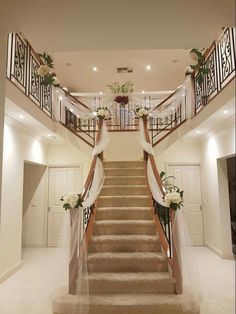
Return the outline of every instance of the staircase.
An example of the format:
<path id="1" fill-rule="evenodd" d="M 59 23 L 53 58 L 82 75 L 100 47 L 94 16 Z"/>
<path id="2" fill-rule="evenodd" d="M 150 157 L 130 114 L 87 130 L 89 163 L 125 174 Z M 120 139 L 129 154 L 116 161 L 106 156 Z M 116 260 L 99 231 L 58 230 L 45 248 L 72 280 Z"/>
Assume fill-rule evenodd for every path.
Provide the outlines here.
<path id="1" fill-rule="evenodd" d="M 186 296 L 175 294 L 175 283 L 168 269 L 168 263 L 161 251 L 161 247 L 153 217 L 152 198 L 148 186 L 146 175 L 145 163 L 141 161 L 111 162 L 104 162 L 105 174 L 105 182 L 97 202 L 96 220 L 94 224 L 93 235 L 89 242 L 88 263 L 89 299 L 90 307 L 89 314 L 178 314 L 182 313 L 195 314 L 200 313 L 196 310 L 190 309 L 183 311 Z M 70 295 L 64 298 L 63 311 L 55 314 L 66 314 L 77 313 L 64 310 L 70 305 L 78 308 L 79 299 Z"/>

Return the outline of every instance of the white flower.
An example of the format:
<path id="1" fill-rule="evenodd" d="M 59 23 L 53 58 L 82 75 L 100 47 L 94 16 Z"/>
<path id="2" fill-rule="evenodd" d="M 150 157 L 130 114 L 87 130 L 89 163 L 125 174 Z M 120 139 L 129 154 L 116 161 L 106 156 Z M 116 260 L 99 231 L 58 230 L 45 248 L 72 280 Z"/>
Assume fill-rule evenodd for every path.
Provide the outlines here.
<path id="1" fill-rule="evenodd" d="M 179 204 L 182 200 L 181 195 L 180 197 L 180 193 L 176 192 L 170 192 L 172 193 L 168 193 L 165 195 L 165 199 L 164 200 L 168 208 L 169 206 L 170 208 L 171 203 Z"/>
<path id="2" fill-rule="evenodd" d="M 105 110 L 103 109 L 99 109 L 97 113 L 98 115 L 99 116 L 104 117 L 105 115 Z"/>
<path id="3" fill-rule="evenodd" d="M 71 192 L 69 193 L 63 197 L 63 204 L 69 204 L 70 206 L 70 208 L 75 208 L 77 204 L 79 199 L 79 195 L 73 192 Z"/>
<path id="4" fill-rule="evenodd" d="M 193 72 L 193 68 L 192 70 L 191 66 L 187 66 L 189 67 L 186 67 L 185 71 L 185 75 L 192 74 Z"/>
<path id="5" fill-rule="evenodd" d="M 198 55 L 194 52 L 190 52 L 190 55 L 192 59 L 195 63 L 196 65 L 198 62 Z"/>
<path id="6" fill-rule="evenodd" d="M 105 112 L 105 118 L 109 118 L 110 117 L 110 113 L 107 109 Z"/>
<path id="7" fill-rule="evenodd" d="M 50 69 L 48 65 L 42 65 L 38 68 L 37 72 L 39 76 L 43 77 L 49 73 Z"/>
<path id="8" fill-rule="evenodd" d="M 53 85 L 59 85 L 60 83 L 57 77 L 55 75 L 53 78 Z"/>

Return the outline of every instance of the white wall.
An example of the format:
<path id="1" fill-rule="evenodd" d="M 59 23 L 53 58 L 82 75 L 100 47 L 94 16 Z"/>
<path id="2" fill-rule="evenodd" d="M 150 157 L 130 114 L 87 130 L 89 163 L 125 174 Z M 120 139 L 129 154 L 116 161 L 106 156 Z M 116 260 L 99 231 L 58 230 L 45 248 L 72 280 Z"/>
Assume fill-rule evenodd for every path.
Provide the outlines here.
<path id="1" fill-rule="evenodd" d="M 134 131 L 130 132 L 126 131 L 128 132 L 109 132 L 111 139 L 107 147 L 104 152 L 104 159 L 107 160 L 139 160 L 143 158 L 143 152 L 140 145 L 138 141 L 138 137 L 139 133 Z"/>
<path id="2" fill-rule="evenodd" d="M 71 144 L 67 142 L 60 144 L 50 145 L 48 149 L 48 159 L 47 161 L 49 166 L 72 166 L 81 165 L 82 163 L 83 175 L 83 182 L 85 182 L 89 170 L 91 165 L 92 159 L 92 154 L 91 154 L 87 152 L 85 153 Z"/>
<path id="3" fill-rule="evenodd" d="M 225 120 L 224 124 L 215 129 L 213 134 L 205 139 L 201 143 L 201 159 L 202 173 L 203 195 L 203 206 L 205 237 L 206 246 L 207 245 L 220 255 L 224 257 L 232 256 L 231 234 L 230 229 L 229 206 L 224 198 L 228 197 L 227 194 L 227 187 L 224 185 L 227 184 L 225 167 L 223 158 L 235 154 L 235 132 L 234 121 L 231 117 L 229 120 Z"/>
<path id="4" fill-rule="evenodd" d="M 159 154 L 158 149 L 158 145 L 156 146 L 155 151 L 156 161 L 159 172 L 168 170 L 166 168 L 167 164 L 180 164 L 184 165 L 195 164 L 200 164 L 201 160 L 201 156 L 199 143 L 197 142 L 184 141 L 181 139 L 176 142 L 176 143 L 172 145 L 164 151 Z"/>
<path id="5" fill-rule="evenodd" d="M 46 164 L 47 160 L 47 146 L 35 138 L 28 135 L 17 126 L 12 124 L 10 119 L 5 120 L 4 133 L 3 160 L 3 182 L 2 191 L 1 214 L 0 237 L 0 279 L 3 278 L 13 271 L 15 267 L 18 267 L 21 261 L 21 249 L 22 227 L 22 215 L 23 193 L 23 181 L 24 161 L 29 161 L 41 164 Z"/>

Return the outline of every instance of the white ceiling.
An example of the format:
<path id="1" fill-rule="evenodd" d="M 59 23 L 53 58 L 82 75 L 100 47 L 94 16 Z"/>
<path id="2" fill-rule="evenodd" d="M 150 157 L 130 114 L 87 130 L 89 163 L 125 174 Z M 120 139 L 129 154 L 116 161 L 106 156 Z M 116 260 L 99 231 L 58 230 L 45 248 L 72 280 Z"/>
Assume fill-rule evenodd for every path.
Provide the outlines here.
<path id="1" fill-rule="evenodd" d="M 197 47 L 207 47 L 217 35 L 222 26 L 230 26 L 234 25 L 235 0 L 229 0 L 144 0 L 43 0 L 37 1 L 27 0 L 0 0 L 0 29 L 4 28 L 9 31 L 22 31 L 37 50 L 62 51 L 89 50 L 118 50 L 123 49 L 127 50 L 154 49 L 179 49 Z"/>
<path id="2" fill-rule="evenodd" d="M 62 86 L 66 86 L 70 91 L 77 92 L 105 92 L 108 90 L 107 85 L 117 81 L 123 83 L 130 79 L 135 85 L 135 91 L 139 92 L 144 91 L 174 90 L 183 82 L 185 67 L 192 62 L 188 50 L 178 49 L 180 50 L 169 50 L 164 49 L 160 50 L 121 51 L 65 52 L 54 53 L 56 72 L 58 77 L 61 82 Z M 116 68 L 123 66 L 134 67 L 134 73 L 117 73 Z M 146 71 L 146 65 L 151 65 L 151 71 Z M 93 72 L 93 66 L 97 67 L 97 72 Z"/>
<path id="3" fill-rule="evenodd" d="M 234 25 L 235 0 L 229 0 L 129 0 L 42 0 L 38 1 L 26 0 L 0 0 L 0 31 L 4 29 L 9 32 L 21 31 L 38 52 L 47 51 L 55 57 L 56 72 L 62 84 L 67 87 L 73 92 L 98 92 L 107 90 L 107 85 L 115 81 L 122 82 L 132 80 L 135 84 L 136 91 L 146 90 L 150 91 L 173 90 L 183 82 L 185 66 L 191 63 L 187 49 L 195 47 L 204 48 L 208 47 L 221 31 L 222 26 L 230 26 Z M 134 66 L 134 74 L 116 74 L 116 66 Z M 151 71 L 147 72 L 145 68 L 146 63 L 152 66 Z M 93 64 L 99 68 L 97 72 L 92 71 Z M 65 64 L 71 63 L 71 67 Z M 173 63 L 173 59 L 178 61 Z"/>

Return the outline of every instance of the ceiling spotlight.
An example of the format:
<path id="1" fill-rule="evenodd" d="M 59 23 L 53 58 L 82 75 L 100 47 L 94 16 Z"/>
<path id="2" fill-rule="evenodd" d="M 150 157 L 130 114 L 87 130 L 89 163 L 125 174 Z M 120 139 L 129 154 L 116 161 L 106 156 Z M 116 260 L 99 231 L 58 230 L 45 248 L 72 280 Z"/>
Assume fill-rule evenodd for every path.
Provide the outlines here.
<path id="1" fill-rule="evenodd" d="M 146 92 L 144 90 L 140 93 L 144 94 Z"/>
<path id="2" fill-rule="evenodd" d="M 101 95 L 104 93 L 101 91 L 98 93 Z"/>
<path id="3" fill-rule="evenodd" d="M 146 68 L 146 70 L 151 70 L 151 65 L 147 65 Z"/>
<path id="4" fill-rule="evenodd" d="M 24 117 L 24 115 L 20 114 L 19 117 L 21 119 L 25 118 Z"/>
<path id="5" fill-rule="evenodd" d="M 95 72 L 98 70 L 96 66 L 94 66 L 93 69 L 94 73 Z"/>
<path id="6" fill-rule="evenodd" d="M 228 114 L 230 112 L 228 110 L 224 110 L 223 112 L 224 114 Z"/>

